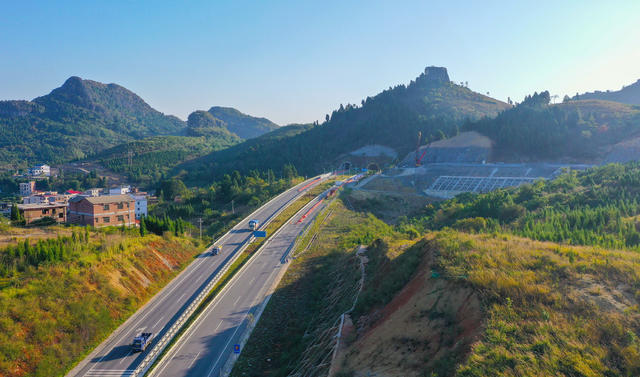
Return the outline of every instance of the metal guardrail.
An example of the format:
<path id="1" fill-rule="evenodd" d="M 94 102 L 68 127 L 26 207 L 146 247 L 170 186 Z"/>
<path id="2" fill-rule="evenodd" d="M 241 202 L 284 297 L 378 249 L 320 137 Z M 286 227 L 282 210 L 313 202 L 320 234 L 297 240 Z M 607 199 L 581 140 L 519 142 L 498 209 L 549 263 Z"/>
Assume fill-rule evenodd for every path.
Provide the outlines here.
<path id="1" fill-rule="evenodd" d="M 253 241 L 254 237 L 250 236 L 236 252 L 232 259 L 227 262 L 225 266 L 221 269 L 191 303 L 187 308 L 173 324 L 169 330 L 164 334 L 160 340 L 155 343 L 152 349 L 131 375 L 135 377 L 140 376 L 144 376 L 176 335 L 198 307 L 212 290 L 222 277 L 239 257 L 246 248 Z M 290 202 L 299 198 L 299 196 L 295 196 L 279 209 L 275 212 L 264 222 L 260 228 L 266 227 L 273 218 L 280 214 L 283 210 L 287 208 Z M 246 217 L 250 218 L 262 208 L 294 189 L 308 181 L 305 181 L 282 193 L 272 199 Z M 229 232 L 225 233 L 218 241 L 219 242 L 230 234 L 233 228 Z M 209 252 L 215 243 L 206 249 L 204 253 Z M 321 175 L 320 178 L 326 178 L 326 175 Z M 322 182 L 322 179 L 317 181 Z"/>

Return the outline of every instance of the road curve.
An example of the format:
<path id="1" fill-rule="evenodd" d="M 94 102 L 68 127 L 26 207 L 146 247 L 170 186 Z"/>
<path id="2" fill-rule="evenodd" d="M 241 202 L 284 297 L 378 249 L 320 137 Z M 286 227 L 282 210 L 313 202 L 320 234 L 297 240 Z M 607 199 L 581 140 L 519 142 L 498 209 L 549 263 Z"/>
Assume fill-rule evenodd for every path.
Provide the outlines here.
<path id="1" fill-rule="evenodd" d="M 313 220 L 327 203 L 316 197 L 300 212 L 304 213 L 312 207 L 313 211 L 303 218 L 300 213 L 288 221 L 280 229 L 236 275 L 218 295 L 151 372 L 149 376 L 174 377 L 189 376 L 218 377 L 234 352 L 234 345 L 240 344 L 250 322 L 254 320 L 262 305 L 270 296 L 270 290 L 281 278 L 289 263 L 282 263 L 299 235 L 307 224 Z"/>
<path id="2" fill-rule="evenodd" d="M 244 219 L 215 243 L 222 245 L 222 254 L 213 257 L 209 248 L 201 254 L 147 303 L 134 314 L 72 370 L 66 375 L 70 377 L 91 376 L 128 376 L 133 374 L 147 353 L 132 353 L 130 345 L 134 336 L 142 331 L 154 333 L 155 339 L 159 339 L 163 335 L 214 277 L 233 257 L 251 236 L 248 226 L 249 219 L 258 219 L 262 225 L 281 210 L 289 205 L 322 180 L 318 180 L 311 186 L 306 185 L 317 178 L 312 178 L 284 192 L 264 205 Z M 307 186 L 304 190 L 300 189 Z"/>

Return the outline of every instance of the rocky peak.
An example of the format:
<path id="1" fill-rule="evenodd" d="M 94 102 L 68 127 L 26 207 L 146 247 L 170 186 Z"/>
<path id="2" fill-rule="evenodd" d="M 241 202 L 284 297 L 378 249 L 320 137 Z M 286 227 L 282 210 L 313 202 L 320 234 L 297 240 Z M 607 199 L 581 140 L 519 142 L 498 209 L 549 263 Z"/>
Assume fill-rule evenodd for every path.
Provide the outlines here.
<path id="1" fill-rule="evenodd" d="M 450 81 L 446 67 L 440 67 L 430 66 L 425 68 L 424 74 L 425 80 L 432 82 L 447 83 Z"/>

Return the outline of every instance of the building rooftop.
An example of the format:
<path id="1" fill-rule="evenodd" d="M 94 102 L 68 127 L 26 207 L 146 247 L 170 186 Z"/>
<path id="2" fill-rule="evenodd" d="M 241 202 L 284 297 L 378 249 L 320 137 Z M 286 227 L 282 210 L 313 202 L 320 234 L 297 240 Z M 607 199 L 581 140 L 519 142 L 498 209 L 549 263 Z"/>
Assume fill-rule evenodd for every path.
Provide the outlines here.
<path id="1" fill-rule="evenodd" d="M 30 209 L 41 209 L 54 208 L 65 207 L 68 205 L 65 203 L 56 202 L 52 203 L 48 203 L 28 204 L 17 204 L 18 208 L 23 210 Z"/>
<path id="2" fill-rule="evenodd" d="M 71 202 L 78 202 L 84 200 L 86 200 L 93 204 L 105 204 L 123 202 L 130 202 L 134 201 L 132 197 L 128 195 L 125 194 L 121 195 L 114 195 L 102 196 L 90 197 L 78 196 L 74 197 L 69 200 Z"/>

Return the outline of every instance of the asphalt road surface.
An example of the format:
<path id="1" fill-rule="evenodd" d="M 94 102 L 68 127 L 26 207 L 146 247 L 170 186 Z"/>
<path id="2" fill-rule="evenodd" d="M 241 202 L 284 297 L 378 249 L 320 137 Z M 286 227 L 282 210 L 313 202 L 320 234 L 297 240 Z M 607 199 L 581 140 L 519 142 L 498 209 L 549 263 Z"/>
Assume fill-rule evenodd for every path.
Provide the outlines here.
<path id="1" fill-rule="evenodd" d="M 325 205 L 325 200 L 311 212 L 306 218 L 299 222 L 305 211 L 287 222 L 280 229 L 226 286 L 158 364 L 152 372 L 152 376 L 174 377 L 187 376 L 217 377 L 234 351 L 234 346 L 241 343 L 241 338 L 261 305 L 269 295 L 270 289 L 282 275 L 289 263 L 283 264 L 284 256 L 294 244 L 297 236 L 303 231 L 304 226 L 315 218 Z M 313 207 L 318 201 L 317 197 L 306 208 Z"/>
<path id="2" fill-rule="evenodd" d="M 220 239 L 216 244 L 222 245 L 222 254 L 212 256 L 209 249 L 201 254 L 174 279 L 114 332 L 111 336 L 100 345 L 71 371 L 67 376 L 124 376 L 131 375 L 146 355 L 146 352 L 132 353 L 130 345 L 134 337 L 142 331 L 154 333 L 154 339 L 159 339 L 180 316 L 190 303 L 208 283 L 225 265 L 251 236 L 248 224 L 249 219 L 258 219 L 262 225 L 281 209 L 287 206 L 317 184 L 320 180 L 302 191 L 297 191 L 313 180 L 312 178 L 287 191 L 266 204 L 242 221 Z"/>

